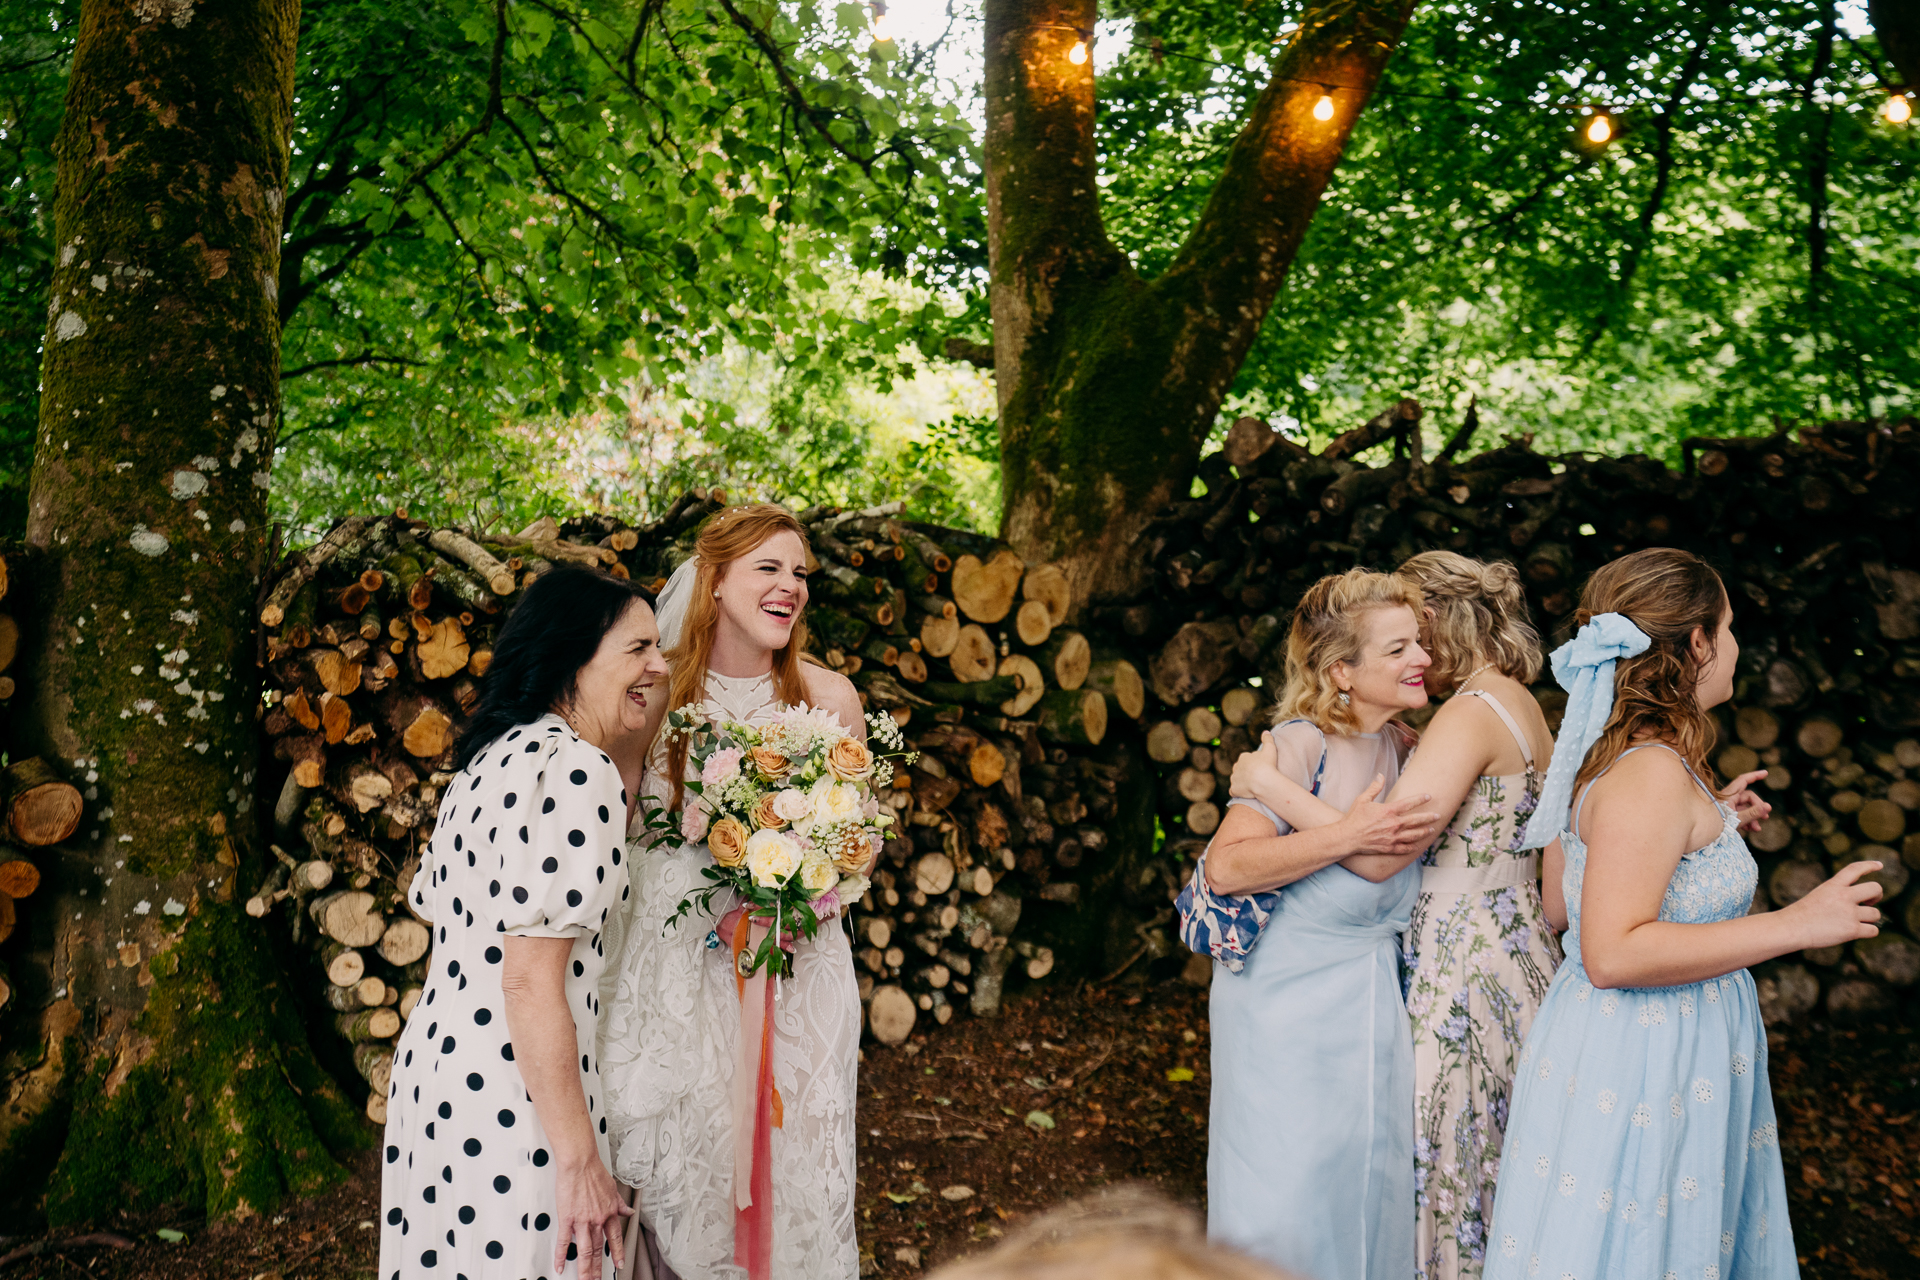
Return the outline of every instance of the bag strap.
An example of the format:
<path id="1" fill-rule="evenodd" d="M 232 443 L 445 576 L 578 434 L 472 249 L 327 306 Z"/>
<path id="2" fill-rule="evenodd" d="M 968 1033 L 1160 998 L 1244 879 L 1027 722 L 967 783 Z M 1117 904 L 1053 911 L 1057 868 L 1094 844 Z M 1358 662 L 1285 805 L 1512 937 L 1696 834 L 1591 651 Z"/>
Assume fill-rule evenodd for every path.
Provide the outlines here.
<path id="1" fill-rule="evenodd" d="M 1276 724 L 1271 728 L 1275 731 L 1295 723 L 1307 724 L 1319 735 L 1321 743 L 1320 755 L 1314 773 L 1309 790 L 1311 794 L 1317 797 L 1323 780 L 1328 754 L 1328 746 L 1325 733 L 1310 720 L 1304 717 L 1297 717 Z"/>

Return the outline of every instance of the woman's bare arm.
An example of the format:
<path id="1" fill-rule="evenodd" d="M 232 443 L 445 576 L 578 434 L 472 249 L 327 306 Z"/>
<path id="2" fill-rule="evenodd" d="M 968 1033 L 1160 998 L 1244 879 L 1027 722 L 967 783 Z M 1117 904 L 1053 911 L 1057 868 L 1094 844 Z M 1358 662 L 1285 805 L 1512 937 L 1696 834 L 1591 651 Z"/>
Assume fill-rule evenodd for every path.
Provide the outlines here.
<path id="1" fill-rule="evenodd" d="M 1658 919 L 1665 893 L 1684 852 L 1704 845 L 1718 832 L 1718 811 L 1709 823 L 1699 787 L 1675 757 L 1664 751 L 1642 751 L 1623 759 L 1591 789 L 1583 808 L 1582 827 L 1588 850 L 1582 893 L 1582 958 L 1590 978 L 1601 988 L 1679 985 L 1717 977 L 1791 951 L 1833 945 L 1877 935 L 1879 885 L 1859 880 L 1881 864 L 1864 861 L 1850 865 L 1799 901 L 1781 910 L 1705 924 L 1676 923 Z"/>
<path id="2" fill-rule="evenodd" d="M 1564 892 L 1565 854 L 1557 837 L 1543 848 L 1541 868 L 1541 889 L 1544 915 L 1548 922 L 1556 931 L 1564 933 L 1570 924 Z"/>
<path id="3" fill-rule="evenodd" d="M 504 937 L 502 981 L 504 1012 L 514 1059 L 553 1154 L 556 1204 L 554 1273 L 564 1271 L 568 1244 L 576 1244 L 581 1280 L 598 1280 L 603 1245 L 610 1241 L 616 1267 L 624 1269 L 624 1232 L 620 1220 L 634 1211 L 624 1204 L 613 1178 L 599 1158 L 593 1124 L 579 1078 L 577 1030 L 566 999 L 565 970 L 574 939 L 509 935 Z"/>

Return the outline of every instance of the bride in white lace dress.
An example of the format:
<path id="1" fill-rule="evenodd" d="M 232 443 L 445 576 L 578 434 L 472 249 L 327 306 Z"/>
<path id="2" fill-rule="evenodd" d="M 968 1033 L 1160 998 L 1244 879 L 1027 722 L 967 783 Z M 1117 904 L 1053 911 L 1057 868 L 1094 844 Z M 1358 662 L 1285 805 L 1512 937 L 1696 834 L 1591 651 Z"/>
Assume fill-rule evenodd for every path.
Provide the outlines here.
<path id="1" fill-rule="evenodd" d="M 631 897 L 605 930 L 609 960 L 602 982 L 601 1066 L 615 1177 L 636 1191 L 637 1220 L 651 1237 L 639 1249 L 638 1275 L 656 1280 L 855 1280 L 859 1268 L 854 1216 L 856 1075 L 861 1013 L 849 942 L 840 919 L 824 921 L 814 940 L 797 942 L 792 977 L 781 983 L 773 1017 L 773 1076 L 779 1104 L 772 1136 L 772 1267 L 765 1277 L 736 1258 L 736 1112 L 745 1120 L 752 1086 L 734 1091 L 741 1015 L 729 950 L 715 942 L 716 921 L 734 905 L 730 893 L 670 924 L 682 901 L 708 885 L 700 870 L 713 862 L 704 842 L 668 843 L 648 851 L 638 839 L 631 843 Z M 865 732 L 859 699 L 847 678 L 801 660 L 807 552 L 801 525 L 783 507 L 758 505 L 723 511 L 700 533 L 695 558 L 677 572 L 659 601 L 660 626 L 673 677 L 667 705 L 649 709 L 650 731 L 673 708 L 701 702 L 707 714 L 758 724 L 783 706 L 802 702 L 831 711 L 856 735 Z M 647 754 L 641 803 L 685 810 L 685 752 L 657 742 Z M 705 831 L 697 816 L 687 833 Z"/>

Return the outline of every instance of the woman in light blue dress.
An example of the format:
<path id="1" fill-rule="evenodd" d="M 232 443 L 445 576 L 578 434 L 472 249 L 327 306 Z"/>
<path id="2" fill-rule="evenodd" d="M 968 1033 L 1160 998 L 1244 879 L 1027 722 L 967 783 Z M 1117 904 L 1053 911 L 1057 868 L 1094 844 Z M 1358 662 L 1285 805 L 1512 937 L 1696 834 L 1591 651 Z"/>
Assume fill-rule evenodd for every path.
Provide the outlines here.
<path id="1" fill-rule="evenodd" d="M 1418 589 L 1401 579 L 1357 570 L 1316 583 L 1297 608 L 1288 645 L 1286 686 L 1269 744 L 1280 770 L 1348 813 L 1339 823 L 1298 833 L 1259 801 L 1235 799 L 1195 874 L 1214 895 L 1260 895 L 1270 914 L 1250 949 L 1219 957 L 1211 990 L 1212 1086 L 1208 1168 L 1209 1236 L 1314 1280 L 1410 1280 L 1414 1272 L 1413 1055 L 1399 978 L 1399 944 L 1420 889 L 1414 859 L 1438 827 L 1438 815 L 1408 813 L 1424 796 L 1382 807 L 1371 798 L 1397 777 L 1413 738 L 1392 716 L 1424 704 L 1427 657 L 1418 644 Z"/>
<path id="2" fill-rule="evenodd" d="M 1732 812 L 1709 788 L 1710 708 L 1729 699 L 1738 653 L 1722 583 L 1705 563 L 1685 552 L 1653 548 L 1603 566 L 1585 587 L 1580 635 L 1553 655 L 1554 671 L 1571 696 L 1529 843 L 1559 834 L 1547 857 L 1550 915 L 1561 886 L 1568 920 L 1564 957 L 1523 1049 L 1501 1167 L 1485 1273 L 1488 1279 L 1637 1277 L 1653 1280 L 1771 1280 L 1798 1275 L 1757 998 L 1746 966 L 1785 952 L 1873 936 L 1878 886 L 1857 881 L 1880 864 L 1855 862 L 1789 909 L 1748 916 L 1758 873 Z M 1568 821 L 1568 799 L 1578 785 L 1579 801 Z"/>

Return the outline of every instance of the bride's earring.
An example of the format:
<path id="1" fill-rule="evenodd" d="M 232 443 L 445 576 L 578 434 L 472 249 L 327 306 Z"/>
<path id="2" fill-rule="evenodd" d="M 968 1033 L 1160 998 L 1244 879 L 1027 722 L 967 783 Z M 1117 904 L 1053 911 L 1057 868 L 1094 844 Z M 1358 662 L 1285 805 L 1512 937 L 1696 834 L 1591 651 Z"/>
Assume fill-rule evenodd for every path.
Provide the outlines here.
<path id="1" fill-rule="evenodd" d="M 1351 701 L 1351 697 L 1349 691 L 1341 690 L 1338 695 L 1340 700 L 1343 705 L 1350 705 Z"/>

